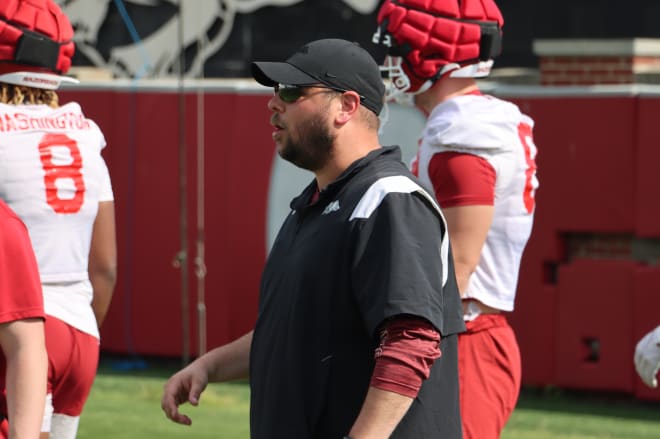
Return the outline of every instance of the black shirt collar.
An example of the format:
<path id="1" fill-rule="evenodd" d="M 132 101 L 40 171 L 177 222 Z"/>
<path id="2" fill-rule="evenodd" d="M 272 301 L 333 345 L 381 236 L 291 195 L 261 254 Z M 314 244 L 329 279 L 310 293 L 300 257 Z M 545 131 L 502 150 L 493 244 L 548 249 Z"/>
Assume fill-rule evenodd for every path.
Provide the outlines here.
<path id="1" fill-rule="evenodd" d="M 389 146 L 376 149 L 370 152 L 365 156 L 352 163 L 347 169 L 342 172 L 338 178 L 327 186 L 324 190 L 320 191 L 318 199 L 319 200 L 337 193 L 351 177 L 374 161 L 382 157 L 388 160 L 401 160 L 401 149 L 397 146 Z M 298 210 L 308 205 L 313 193 L 317 190 L 317 183 L 314 179 L 303 191 L 300 195 L 293 199 L 290 204 L 291 209 Z"/>

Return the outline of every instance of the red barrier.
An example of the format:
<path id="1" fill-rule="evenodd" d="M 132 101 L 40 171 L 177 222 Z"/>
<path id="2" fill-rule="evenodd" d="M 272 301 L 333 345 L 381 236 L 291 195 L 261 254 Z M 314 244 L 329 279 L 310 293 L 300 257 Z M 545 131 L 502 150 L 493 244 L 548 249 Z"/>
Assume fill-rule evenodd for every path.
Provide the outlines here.
<path id="1" fill-rule="evenodd" d="M 609 390 L 632 392 L 633 387 L 632 378 L 633 371 L 632 358 L 632 291 L 635 263 L 627 261 L 589 260 L 578 260 L 563 266 L 559 269 L 556 351 L 556 381 L 559 386 L 571 388 Z"/>
<path id="2" fill-rule="evenodd" d="M 627 391 L 642 397 L 655 398 L 634 375 L 632 353 L 637 336 L 658 317 L 650 311 L 660 309 L 660 276 L 656 269 L 640 269 L 636 275 L 632 260 L 571 260 L 568 236 L 620 237 L 627 239 L 660 237 L 660 175 L 656 170 L 660 157 L 655 117 L 660 108 L 660 97 L 586 95 L 578 96 L 538 96 L 514 100 L 537 121 L 535 129 L 540 183 L 534 230 L 523 258 L 516 307 L 510 318 L 519 340 L 522 355 L 524 384 Z M 62 102 L 77 99 L 105 132 L 109 147 L 104 154 L 110 168 L 116 197 L 119 247 L 119 282 L 102 334 L 102 349 L 113 352 L 179 356 L 183 351 L 182 272 L 172 265 L 180 251 L 181 224 L 184 219 L 188 249 L 188 343 L 193 355 L 197 353 L 196 293 L 198 284 L 194 271 L 198 198 L 196 187 L 198 94 L 185 91 L 184 110 L 179 109 L 179 95 L 171 90 L 69 89 L 60 93 Z M 268 96 L 238 90 L 210 91 L 204 92 L 204 206 L 206 263 L 207 347 L 212 347 L 239 336 L 252 327 L 256 314 L 259 278 L 266 253 L 267 216 L 274 152 L 266 105 Z M 179 168 L 180 137 L 185 142 L 187 215 L 181 219 Z"/>
<path id="3" fill-rule="evenodd" d="M 534 233 L 526 250 L 521 266 L 515 308 L 508 318 L 514 330 L 521 351 L 523 384 L 528 385 L 542 386 L 554 382 L 555 373 L 554 368 L 555 360 L 556 314 L 557 290 L 553 277 L 554 264 L 548 263 L 549 267 L 539 263 L 539 261 L 549 260 L 544 257 L 543 246 L 539 242 L 540 233 Z"/>
<path id="4" fill-rule="evenodd" d="M 108 146 L 104 153 L 111 173 L 115 193 L 118 237 L 119 277 L 112 305 L 102 331 L 102 346 L 105 351 L 154 355 L 178 356 L 183 352 L 182 274 L 174 264 L 180 251 L 181 217 L 179 157 L 180 129 L 184 130 L 187 163 L 186 170 L 188 265 L 191 274 L 188 284 L 189 349 L 192 355 L 198 353 L 196 309 L 197 280 L 193 274 L 197 233 L 196 152 L 197 115 L 195 95 L 186 93 L 183 125 L 179 119 L 178 94 L 165 92 L 95 91 L 69 91 L 60 94 L 63 101 L 76 100 L 84 106 L 87 115 L 95 120 L 105 133 Z M 207 346 L 211 347 L 224 343 L 248 331 L 254 323 L 259 280 L 266 252 L 265 223 L 269 181 L 274 151 L 270 135 L 265 96 L 241 95 L 234 93 L 206 93 L 205 98 L 205 236 L 207 276 L 205 280 L 207 313 Z"/>
<path id="5" fill-rule="evenodd" d="M 660 162 L 660 132 L 657 117 L 660 111 L 660 101 L 657 97 L 651 98 L 643 98 L 638 99 L 637 148 L 636 165 L 637 169 L 635 182 L 637 190 L 635 194 L 635 229 L 638 236 L 660 238 L 660 185 L 660 173 L 658 169 Z"/>
<path id="6" fill-rule="evenodd" d="M 645 266 L 638 268 L 635 274 L 634 287 L 634 293 L 632 299 L 632 330 L 633 350 L 638 341 L 646 334 L 660 324 L 660 266 Z M 660 401 L 660 387 L 654 389 L 647 387 L 634 372 L 634 395 L 640 399 L 644 399 Z M 631 350 L 630 354 L 632 359 L 633 352 Z"/>
<path id="7" fill-rule="evenodd" d="M 625 309 L 634 289 L 630 272 L 631 261 L 600 261 L 596 259 L 566 264 L 574 257 L 571 246 L 576 240 L 589 250 L 606 248 L 605 254 L 621 241 L 631 244 L 641 215 L 648 219 L 658 204 L 654 203 L 649 207 L 639 208 L 639 182 L 659 178 L 647 163 L 641 176 L 638 172 L 640 158 L 636 144 L 649 145 L 655 142 L 655 133 L 638 130 L 639 112 L 637 97 L 591 97 L 581 96 L 518 98 L 515 102 L 536 120 L 535 141 L 539 150 L 537 159 L 540 188 L 537 194 L 537 208 L 533 233 L 523 258 L 516 307 L 511 319 L 520 343 L 523 366 L 523 383 L 529 385 L 561 385 L 566 387 L 632 391 L 632 380 L 625 372 L 631 373 L 632 353 L 620 351 L 615 359 L 614 346 L 631 345 L 632 334 L 629 326 L 622 332 L 613 332 L 601 317 L 617 312 L 617 324 L 631 321 L 633 314 Z M 596 300 L 600 290 L 610 291 L 614 283 L 626 292 L 621 303 L 610 303 L 614 296 Z M 587 361 L 590 345 L 600 344 L 601 356 L 597 361 Z M 599 307 L 590 311 L 594 315 L 583 320 L 582 313 L 589 303 L 598 303 Z M 649 99 L 643 108 L 644 112 L 660 103 L 659 99 Z M 611 274 L 604 268 L 614 263 Z M 657 224 L 645 219 L 642 224 Z M 620 257 L 617 253 L 605 257 Z"/>
<path id="8" fill-rule="evenodd" d="M 634 227 L 634 205 L 636 153 L 635 149 L 636 97 L 604 97 L 584 95 L 540 98 L 515 99 L 517 103 L 537 121 L 534 128 L 535 142 L 538 148 L 537 164 L 540 183 L 539 196 L 544 199 L 538 203 L 538 209 L 545 209 L 546 215 L 539 215 L 538 221 L 549 220 L 557 232 L 579 231 L 598 232 L 631 232 Z"/>

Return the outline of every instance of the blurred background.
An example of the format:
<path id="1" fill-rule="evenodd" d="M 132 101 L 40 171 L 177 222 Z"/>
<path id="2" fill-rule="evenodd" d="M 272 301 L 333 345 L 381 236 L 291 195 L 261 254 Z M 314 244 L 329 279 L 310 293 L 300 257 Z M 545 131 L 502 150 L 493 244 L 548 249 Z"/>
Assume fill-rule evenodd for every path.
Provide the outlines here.
<path id="1" fill-rule="evenodd" d="M 290 200 L 313 177 L 280 160 L 273 147 L 266 103 L 273 92 L 257 85 L 249 76 L 251 60 L 282 60 L 309 40 L 335 36 L 359 42 L 379 60 L 385 53 L 371 43 L 380 0 L 59 0 L 74 25 L 77 50 L 72 71 L 82 84 L 61 90 L 61 101 L 78 100 L 104 131 L 108 145 L 104 153 L 111 172 L 116 199 L 119 248 L 119 281 L 102 334 L 102 352 L 127 358 L 122 367 L 141 367 L 143 357 L 179 358 L 182 363 L 249 330 L 254 323 L 261 268 Z M 522 350 L 524 385 L 620 392 L 644 400 L 660 400 L 660 390 L 647 389 L 635 374 L 632 358 L 636 340 L 660 323 L 660 138 L 656 123 L 660 98 L 660 1 L 556 0 L 552 2 L 498 0 L 505 20 L 503 51 L 490 78 L 481 82 L 484 91 L 513 101 L 534 118 L 540 182 L 534 231 L 523 260 L 516 309 L 511 316 Z M 392 105 L 380 142 L 401 144 L 406 160 L 414 153 L 423 118 L 415 109 Z"/>
<path id="2" fill-rule="evenodd" d="M 383 51 L 371 45 L 371 37 L 376 28 L 376 18 L 380 0 L 58 0 L 75 26 L 78 51 L 74 60 L 74 65 L 107 68 L 118 76 L 135 76 L 160 77 L 175 73 L 178 49 L 177 21 L 181 16 L 183 21 L 182 45 L 185 51 L 185 70 L 188 77 L 250 77 L 249 66 L 251 59 L 279 60 L 288 56 L 291 51 L 311 39 L 337 37 L 359 42 L 378 57 Z M 499 0 L 498 4 L 504 16 L 504 49 L 496 64 L 500 68 L 537 68 L 540 60 L 533 50 L 534 39 L 585 39 L 660 38 L 660 3 L 654 0 L 557 0 L 550 2 L 522 0 Z"/>

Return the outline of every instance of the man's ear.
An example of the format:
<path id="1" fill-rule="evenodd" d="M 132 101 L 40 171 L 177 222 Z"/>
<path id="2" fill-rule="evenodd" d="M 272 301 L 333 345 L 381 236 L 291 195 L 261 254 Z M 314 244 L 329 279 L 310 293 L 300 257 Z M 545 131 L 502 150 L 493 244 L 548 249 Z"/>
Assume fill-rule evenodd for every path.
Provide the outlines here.
<path id="1" fill-rule="evenodd" d="M 343 92 L 339 98 L 341 103 L 341 107 L 339 112 L 337 115 L 337 123 L 344 124 L 356 115 L 359 109 L 360 105 L 360 99 L 359 95 L 355 92 L 351 91 Z"/>

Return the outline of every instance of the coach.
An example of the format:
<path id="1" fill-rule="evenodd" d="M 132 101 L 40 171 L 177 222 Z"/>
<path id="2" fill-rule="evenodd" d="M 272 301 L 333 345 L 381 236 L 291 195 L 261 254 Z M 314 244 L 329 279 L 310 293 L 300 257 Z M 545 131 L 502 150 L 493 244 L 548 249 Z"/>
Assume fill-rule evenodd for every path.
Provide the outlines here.
<path id="1" fill-rule="evenodd" d="M 383 104 L 384 87 L 377 64 L 363 48 L 342 39 L 323 39 L 306 44 L 284 62 L 253 62 L 253 75 L 259 83 L 274 88 L 275 94 L 269 101 L 274 141 L 281 157 L 315 174 L 315 178 L 291 204 L 291 210 L 275 241 L 262 276 L 258 317 L 254 331 L 231 343 L 210 351 L 171 377 L 165 386 L 161 405 L 168 419 L 190 425 L 191 419 L 177 410 L 186 401 L 196 405 L 206 384 L 249 377 L 251 389 L 251 435 L 252 439 L 281 438 L 311 439 L 372 438 L 461 438 L 457 365 L 457 333 L 464 329 L 445 221 L 438 206 L 401 161 L 398 147 L 381 147 L 378 140 L 379 114 Z"/>

